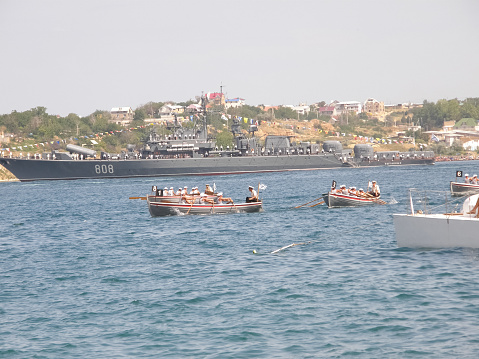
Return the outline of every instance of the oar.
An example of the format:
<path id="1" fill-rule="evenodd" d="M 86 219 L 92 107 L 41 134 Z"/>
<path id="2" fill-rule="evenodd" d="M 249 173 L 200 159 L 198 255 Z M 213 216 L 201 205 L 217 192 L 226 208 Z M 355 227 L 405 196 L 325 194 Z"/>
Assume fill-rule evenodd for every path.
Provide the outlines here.
<path id="1" fill-rule="evenodd" d="M 387 202 L 378 198 L 379 199 L 373 200 L 373 201 L 379 204 L 383 205 L 387 204 Z"/>
<path id="2" fill-rule="evenodd" d="M 145 197 L 129 197 L 130 201 L 132 199 L 137 199 L 144 200 L 148 199 Z"/>
<path id="3" fill-rule="evenodd" d="M 323 197 L 318 197 L 320 198 L 317 198 L 311 201 L 301 205 L 294 207 L 293 207 L 294 209 L 302 207 L 313 202 L 318 201 L 316 200 L 321 200 L 322 198 Z"/>
<path id="4" fill-rule="evenodd" d="M 189 210 L 187 211 L 186 215 L 188 215 L 190 211 L 191 210 L 194 203 L 194 201 L 193 201 L 190 206 Z"/>
<path id="5" fill-rule="evenodd" d="M 309 206 L 310 207 L 314 207 L 321 204 L 325 203 L 324 199 L 323 201 L 322 199 L 321 201 L 313 205 Z"/>

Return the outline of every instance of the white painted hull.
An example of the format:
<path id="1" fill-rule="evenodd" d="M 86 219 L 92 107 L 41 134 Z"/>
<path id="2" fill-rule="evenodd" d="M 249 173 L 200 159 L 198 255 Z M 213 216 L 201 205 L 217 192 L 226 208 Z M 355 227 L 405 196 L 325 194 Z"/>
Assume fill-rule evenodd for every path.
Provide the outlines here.
<path id="1" fill-rule="evenodd" d="M 147 201 L 148 203 L 149 211 L 152 217 L 176 215 L 187 215 L 185 214 L 196 215 L 225 214 L 230 213 L 248 213 L 259 212 L 263 210 L 262 206 L 262 202 L 258 202 L 234 204 L 211 204 L 207 203 L 195 204 L 180 203 L 158 202 L 152 202 L 149 197 Z"/>
<path id="2" fill-rule="evenodd" d="M 335 194 L 328 192 L 330 193 L 323 194 L 323 199 L 328 207 L 329 208 L 354 207 L 378 204 L 380 200 L 380 197 L 370 198 L 366 198 L 348 195 L 339 194 Z"/>
<path id="3" fill-rule="evenodd" d="M 436 248 L 459 247 L 479 248 L 479 219 L 471 215 L 418 214 L 413 215 L 407 214 L 394 214 L 393 216 L 397 243 L 398 247 L 427 248 Z"/>

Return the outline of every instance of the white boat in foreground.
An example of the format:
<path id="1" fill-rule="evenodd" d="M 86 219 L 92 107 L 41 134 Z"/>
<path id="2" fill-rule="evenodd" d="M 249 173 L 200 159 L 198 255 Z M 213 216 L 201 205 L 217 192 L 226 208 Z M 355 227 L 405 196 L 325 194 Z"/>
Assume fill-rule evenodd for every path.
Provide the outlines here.
<path id="1" fill-rule="evenodd" d="M 410 214 L 394 214 L 393 217 L 398 247 L 429 248 L 436 248 L 459 247 L 479 248 L 479 218 L 476 218 L 476 214 L 469 214 L 479 198 L 479 194 L 468 197 L 462 204 L 457 203 L 458 199 L 452 201 L 448 192 L 431 191 L 427 191 L 420 192 L 416 190 L 410 190 Z M 414 203 L 422 205 L 422 209 L 415 210 Z M 420 199 L 417 202 L 418 194 Z"/>

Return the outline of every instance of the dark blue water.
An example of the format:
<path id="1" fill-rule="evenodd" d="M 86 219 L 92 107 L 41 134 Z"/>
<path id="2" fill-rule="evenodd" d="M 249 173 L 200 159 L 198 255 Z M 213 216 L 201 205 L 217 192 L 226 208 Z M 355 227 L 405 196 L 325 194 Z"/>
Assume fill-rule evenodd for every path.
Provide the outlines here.
<path id="1" fill-rule="evenodd" d="M 412 187 L 446 190 L 458 169 L 471 173 L 479 173 L 479 162 L 458 162 L 425 166 L 349 169 L 211 177 L 184 177 L 145 179 L 91 180 L 0 184 L 0 358 L 130 358 L 134 357 L 283 358 L 353 357 L 358 358 L 477 358 L 479 353 L 479 251 L 470 249 L 413 250 L 397 248 L 391 214 L 407 211 L 407 188 Z M 269 186 L 262 193 L 265 211 L 261 213 L 206 216 L 150 217 L 145 201 L 127 199 L 147 194 L 153 186 L 203 186 L 208 181 L 240 203 L 248 194 L 247 187 L 261 182 Z M 367 187 L 368 180 L 377 179 L 385 201 L 395 198 L 398 204 L 363 208 L 328 209 L 323 206 L 290 209 L 317 197 L 329 188 L 333 179 L 340 184 Z M 274 255 L 269 253 L 290 243 L 312 242 L 284 250 Z"/>

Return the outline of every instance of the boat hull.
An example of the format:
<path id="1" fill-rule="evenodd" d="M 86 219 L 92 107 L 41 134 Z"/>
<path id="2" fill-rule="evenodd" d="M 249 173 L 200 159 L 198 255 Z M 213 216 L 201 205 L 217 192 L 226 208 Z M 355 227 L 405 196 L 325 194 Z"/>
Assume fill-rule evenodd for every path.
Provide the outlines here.
<path id="1" fill-rule="evenodd" d="M 469 184 L 451 181 L 450 183 L 450 187 L 451 193 L 453 196 L 465 196 L 474 194 L 479 193 L 479 185 Z"/>
<path id="2" fill-rule="evenodd" d="M 222 214 L 233 213 L 250 213 L 262 211 L 262 202 L 245 203 L 237 204 L 185 204 L 162 202 L 155 202 L 147 198 L 150 215 L 153 217 L 177 215 L 187 215 L 185 214 L 198 215 Z"/>
<path id="3" fill-rule="evenodd" d="M 373 198 L 364 198 L 356 197 L 340 194 L 325 193 L 327 194 L 323 194 L 323 199 L 328 208 L 354 207 L 371 205 L 378 204 L 379 197 Z"/>
<path id="4" fill-rule="evenodd" d="M 310 155 L 285 155 L 263 156 L 213 157 L 162 159 L 97 160 L 93 159 L 81 160 L 63 160 L 4 158 L 0 158 L 0 164 L 12 173 L 19 181 L 52 180 L 97 179 L 143 177 L 173 176 L 182 175 L 218 175 L 263 172 L 275 172 L 299 170 L 331 169 L 345 167 L 400 165 L 425 164 L 434 164 L 434 159 L 412 159 L 388 163 L 382 160 L 374 161 L 348 162 L 344 163 L 337 155 L 329 153 Z"/>
<path id="5" fill-rule="evenodd" d="M 330 169 L 344 167 L 350 167 L 335 156 L 330 154 L 321 154 L 317 155 L 263 156 L 187 158 L 167 159 L 115 160 L 46 160 L 22 159 L 0 158 L 0 163 L 21 181 L 48 180 L 70 180 L 75 179 L 149 177 L 185 175 L 215 175 L 300 170 Z"/>
<path id="6" fill-rule="evenodd" d="M 479 248 L 479 220 L 470 215 L 447 215 L 441 214 L 435 215 L 417 214 L 413 215 L 401 214 L 394 214 L 393 217 L 396 235 L 396 239 L 398 247 L 424 248 L 437 248 L 460 247 Z"/>

